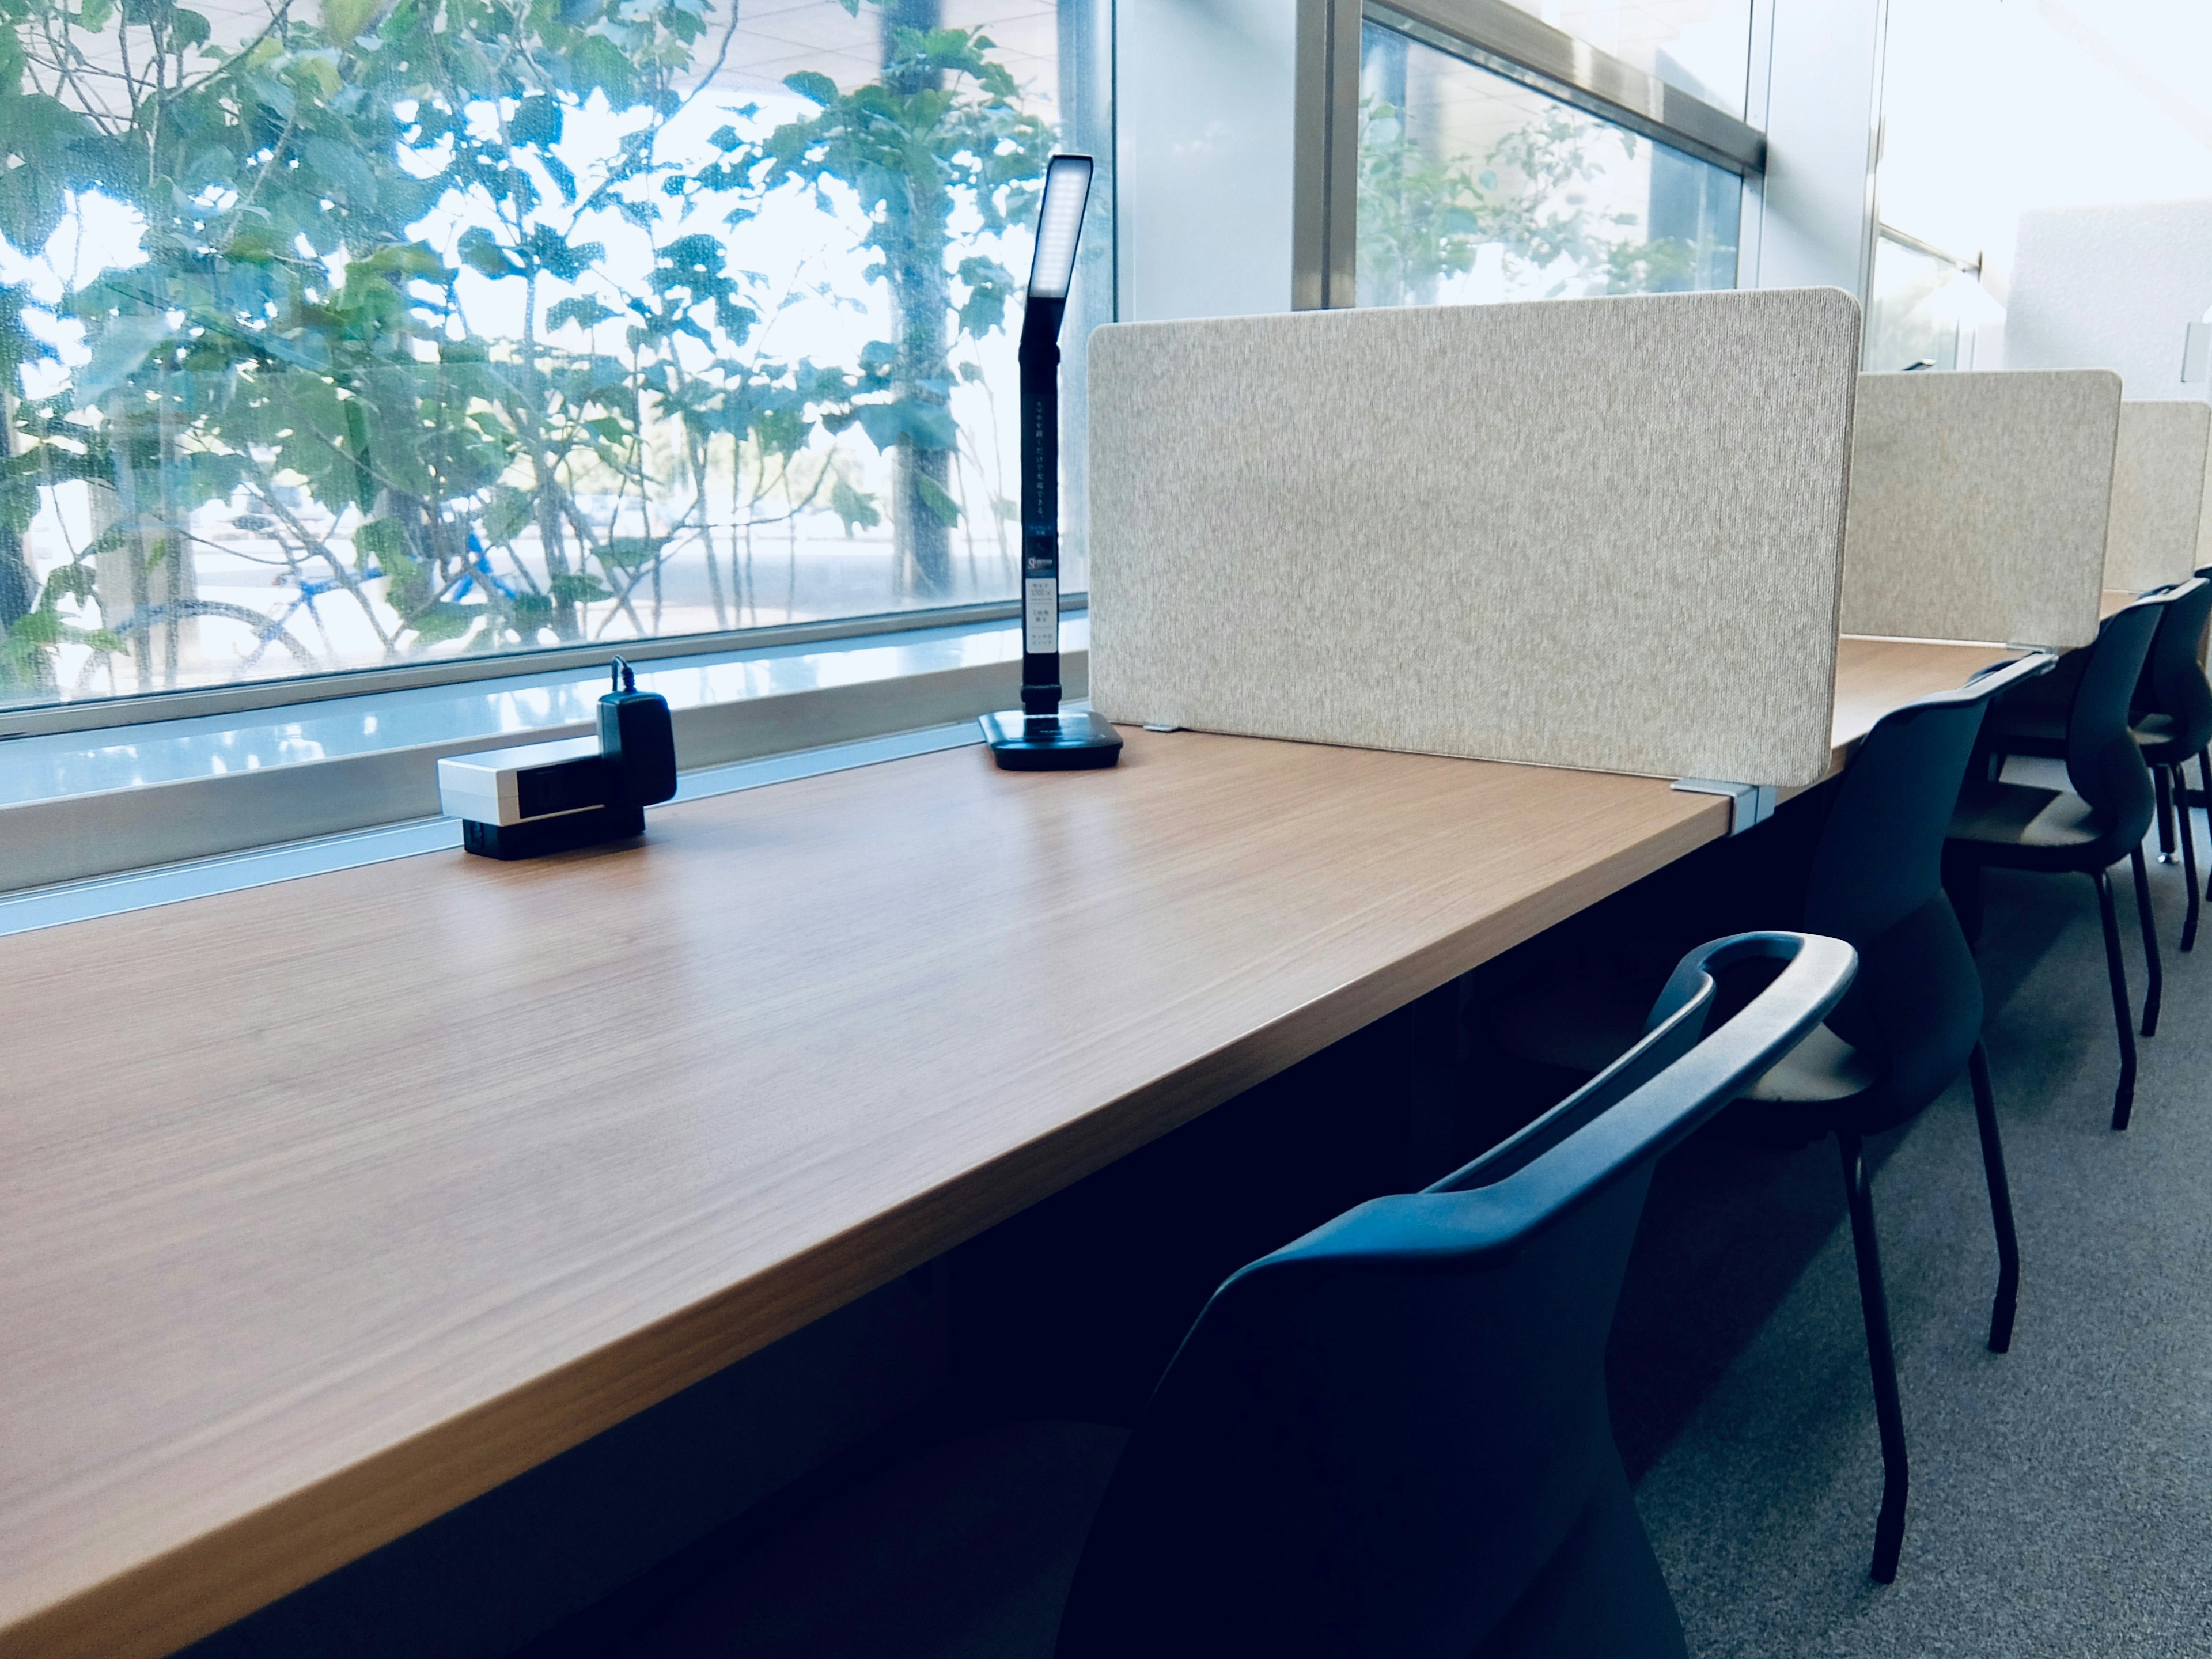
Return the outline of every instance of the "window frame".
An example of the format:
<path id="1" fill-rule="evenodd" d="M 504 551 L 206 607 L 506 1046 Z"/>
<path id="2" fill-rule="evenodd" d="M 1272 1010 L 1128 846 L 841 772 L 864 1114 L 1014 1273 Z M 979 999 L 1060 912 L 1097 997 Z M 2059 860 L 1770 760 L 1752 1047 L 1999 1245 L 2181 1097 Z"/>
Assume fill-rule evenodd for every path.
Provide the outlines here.
<path id="1" fill-rule="evenodd" d="M 1926 257 L 1952 266 L 1960 272 L 1980 276 L 1983 269 L 1983 255 L 1979 253 L 1971 261 L 1878 219 L 1875 228 L 1876 241 L 1887 240 Z"/>
<path id="2" fill-rule="evenodd" d="M 1295 163 L 1293 309 L 1347 308 L 1356 304 L 1358 118 L 1361 29 L 1370 21 L 1742 178 L 1748 199 L 1762 185 L 1767 161 L 1765 137 L 1758 128 L 1501 0 L 1299 0 L 1297 74 L 1298 115 Z M 1753 44 L 1762 18 L 1753 11 Z"/>
<path id="3" fill-rule="evenodd" d="M 530 678 L 605 664 L 613 655 L 637 663 L 769 647 L 899 635 L 926 629 L 979 625 L 1015 620 L 1023 613 L 1018 598 L 742 629 L 609 640 L 372 666 L 225 684 L 0 708 L 0 744 L 12 738 L 110 730 L 225 714 L 238 714 L 430 686 Z M 1062 616 L 1087 611 L 1087 592 L 1062 593 Z"/>
<path id="4" fill-rule="evenodd" d="M 25 741 L 14 758 L 26 770 L 0 802 L 0 935 L 10 906 L 33 894 L 116 881 L 148 870 L 202 866 L 284 845 L 303 856 L 324 844 L 440 815 L 436 763 L 442 756 L 592 734 L 591 702 L 604 690 L 604 653 L 597 662 L 450 688 L 399 686 L 378 695 L 277 705 L 254 720 L 240 713 L 121 732 L 67 732 Z M 669 658 L 641 665 L 640 685 L 670 696 L 684 780 L 703 772 L 962 725 L 980 743 L 975 717 L 1017 701 L 1022 636 L 1018 618 L 959 626 L 921 620 L 905 631 Z M 1088 620 L 1079 611 L 1062 630 L 1062 677 L 1071 700 L 1088 696 Z M 133 781 L 117 783 L 92 752 L 115 749 L 133 763 L 146 759 L 130 733 L 155 746 L 179 741 L 193 750 L 184 764 L 154 755 Z M 292 722 L 319 720 L 331 730 L 302 730 Z M 210 747 L 224 751 L 220 767 L 208 767 Z M 701 684 L 700 672 L 725 684 Z"/>

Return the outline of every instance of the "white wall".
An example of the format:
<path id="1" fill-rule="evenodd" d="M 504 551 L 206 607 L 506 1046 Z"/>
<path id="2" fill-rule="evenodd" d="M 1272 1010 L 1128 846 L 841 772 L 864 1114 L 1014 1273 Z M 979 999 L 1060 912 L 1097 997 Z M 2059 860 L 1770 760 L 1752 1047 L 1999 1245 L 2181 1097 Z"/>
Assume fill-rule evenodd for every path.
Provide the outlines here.
<path id="1" fill-rule="evenodd" d="M 2206 400 L 2212 383 L 2181 380 L 2185 329 L 2212 312 L 2212 198 L 2191 202 L 2033 210 L 2021 215 L 2005 328 L 2004 362 L 2008 368 L 2106 367 L 2121 373 L 2128 400 Z"/>
<path id="2" fill-rule="evenodd" d="M 1291 308 L 1297 4 L 1294 0 L 1121 0 L 1115 9 L 1118 315 L 1123 321 L 1284 312 Z"/>
<path id="3" fill-rule="evenodd" d="M 1773 0 L 1764 101 L 1748 118 L 1767 132 L 1768 159 L 1756 257 L 1744 261 L 1743 285 L 1768 288 L 1835 285 L 1864 302 L 1873 231 L 1870 182 L 1879 108 L 1882 46 L 1888 0 Z M 1755 65 L 1752 85 L 1756 100 L 1761 79 Z"/>

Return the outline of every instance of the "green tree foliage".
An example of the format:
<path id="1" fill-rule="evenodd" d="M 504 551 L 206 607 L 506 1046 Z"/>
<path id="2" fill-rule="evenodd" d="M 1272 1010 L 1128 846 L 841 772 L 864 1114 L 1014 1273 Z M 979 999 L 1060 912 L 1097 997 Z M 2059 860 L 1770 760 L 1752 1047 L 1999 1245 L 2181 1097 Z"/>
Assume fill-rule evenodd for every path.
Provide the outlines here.
<path id="1" fill-rule="evenodd" d="M 705 160 L 666 139 L 730 46 L 737 19 L 710 33 L 703 0 L 276 0 L 263 27 L 228 44 L 174 0 L 0 0 L 0 235 L 34 251 L 89 192 L 126 204 L 142 218 L 143 262 L 105 272 L 63 300 L 89 355 L 44 396 L 21 396 L 25 368 L 56 368 L 54 349 L 23 325 L 27 291 L 0 287 L 0 375 L 9 445 L 0 465 L 0 677 L 50 686 L 61 644 L 132 653 L 142 688 L 174 676 L 176 625 L 192 617 L 231 616 L 255 631 L 247 674 L 272 650 L 318 666 L 319 602 L 357 605 L 391 659 L 458 639 L 485 650 L 651 627 L 637 610 L 678 538 L 710 535 L 710 484 L 720 476 L 746 527 L 826 506 L 855 527 L 880 522 L 880 507 L 828 441 L 853 424 L 900 459 L 890 514 L 930 586 L 943 582 L 953 349 L 1000 325 L 1012 279 L 952 227 L 963 209 L 996 232 L 1027 210 L 1052 141 L 981 33 L 898 30 L 883 78 L 846 92 L 813 74 L 788 82 L 815 112 L 759 137 L 723 127 Z M 773 293 L 736 251 L 769 195 L 808 191 L 834 216 L 857 199 L 900 331 L 842 365 L 782 358 L 761 344 L 764 317 L 808 295 Z M 289 610 L 273 617 L 198 599 L 189 577 L 197 511 L 216 502 L 276 547 Z M 44 486 L 84 479 L 108 507 L 72 562 L 33 582 L 22 541 Z M 520 330 L 475 327 L 461 293 L 465 269 L 507 297 Z M 620 136 L 582 155 L 563 137 L 582 118 L 607 131 Z M 622 276 L 641 243 L 650 249 L 646 280 Z M 628 238 L 626 267 L 607 250 L 610 227 Z M 465 225 L 445 252 L 436 225 Z"/>
<path id="2" fill-rule="evenodd" d="M 1675 239 L 1638 240 L 1638 214 L 1599 212 L 1589 204 L 1590 188 L 1616 160 L 1633 160 L 1639 140 L 1628 132 L 1561 107 L 1503 135 L 1480 163 L 1468 155 L 1443 157 L 1408 129 L 1402 112 L 1387 102 L 1362 100 L 1358 154 L 1358 246 L 1360 303 L 1385 305 L 1434 302 L 1443 279 L 1471 271 L 1481 246 L 1499 246 L 1507 276 L 1524 282 L 1547 276 L 1546 298 L 1577 289 L 1615 293 L 1653 292 L 1689 288 L 1703 251 Z"/>
<path id="3" fill-rule="evenodd" d="M 1486 188 L 1467 157 L 1441 160 L 1408 135 L 1401 112 L 1389 104 L 1362 99 L 1358 155 L 1357 216 L 1359 300 L 1365 305 L 1433 303 L 1440 279 L 1470 270 L 1495 216 L 1493 186 Z"/>
<path id="4" fill-rule="evenodd" d="M 1031 217 L 1054 135 L 1047 123 L 1024 111 L 1013 78 L 988 56 L 993 43 L 977 30 L 903 27 L 893 19 L 881 79 L 842 94 L 825 75 L 794 75 L 787 83 L 817 108 L 813 116 L 780 126 L 762 143 L 738 147 L 731 163 L 762 190 L 824 193 L 832 184 L 853 192 L 866 217 L 866 241 L 893 295 L 895 335 L 873 357 L 889 392 L 854 410 L 870 440 L 895 456 L 894 520 L 921 593 L 936 597 L 950 590 L 949 531 L 960 514 L 947 486 L 957 435 L 948 406 L 956 372 L 950 353 L 954 332 L 976 337 L 1001 326 L 1017 282 L 998 262 L 978 255 L 954 260 L 953 214 L 963 204 L 974 210 L 983 232 L 996 233 Z"/>

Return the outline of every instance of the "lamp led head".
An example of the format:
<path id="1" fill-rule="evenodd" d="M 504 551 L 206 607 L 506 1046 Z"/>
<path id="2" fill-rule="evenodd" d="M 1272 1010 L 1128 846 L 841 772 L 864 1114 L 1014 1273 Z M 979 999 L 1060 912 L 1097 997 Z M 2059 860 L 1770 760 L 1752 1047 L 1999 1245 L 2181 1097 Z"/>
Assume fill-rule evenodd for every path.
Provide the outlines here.
<path id="1" fill-rule="evenodd" d="M 1078 246 L 1093 170 L 1092 158 L 1082 155 L 1055 155 L 1048 165 L 1027 292 L 1030 299 L 1065 301 L 1072 282 Z"/>

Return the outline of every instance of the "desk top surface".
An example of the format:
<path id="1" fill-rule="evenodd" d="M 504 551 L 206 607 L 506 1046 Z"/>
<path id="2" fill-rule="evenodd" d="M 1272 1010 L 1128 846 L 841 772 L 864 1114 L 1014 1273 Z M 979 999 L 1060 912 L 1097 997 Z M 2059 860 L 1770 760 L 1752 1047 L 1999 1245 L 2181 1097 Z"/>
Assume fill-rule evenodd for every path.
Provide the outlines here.
<path id="1" fill-rule="evenodd" d="M 1133 732 L 1117 769 L 1079 775 L 1004 775 L 969 748 L 657 810 L 645 845 L 507 866 L 450 853 L 376 865 L 37 933 L 13 945 L 9 1111 L 0 1115 L 0 1655 L 161 1654 L 404 1532 L 902 1272 L 1721 833 L 1723 805 L 1653 780 L 1244 739 Z M 1889 706 L 1962 682 L 1989 648 L 1846 640 L 1839 669 L 1838 756 Z"/>
<path id="2" fill-rule="evenodd" d="M 1839 767 L 1883 714 L 1917 697 L 1958 687 L 1990 663 L 2017 658 L 2021 652 L 2000 646 L 1845 636 L 1840 641 L 1832 729 L 1835 765 Z"/>

